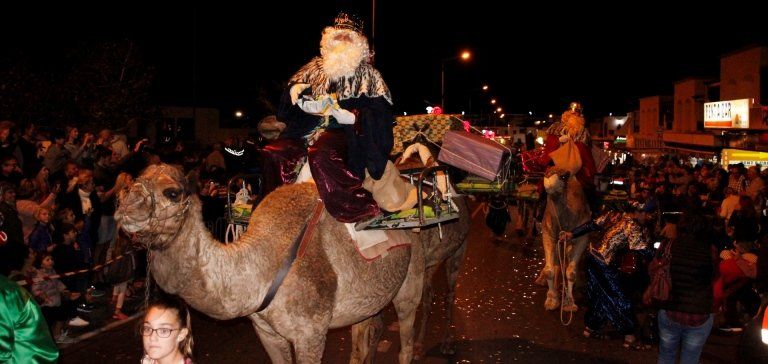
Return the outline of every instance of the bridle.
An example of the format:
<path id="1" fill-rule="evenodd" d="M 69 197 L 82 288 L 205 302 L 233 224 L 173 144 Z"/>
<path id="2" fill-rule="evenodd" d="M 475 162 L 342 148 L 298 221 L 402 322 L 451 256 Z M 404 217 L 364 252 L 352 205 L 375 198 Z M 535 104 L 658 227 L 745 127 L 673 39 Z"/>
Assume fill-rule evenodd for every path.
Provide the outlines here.
<path id="1" fill-rule="evenodd" d="M 154 193 L 156 185 L 155 182 L 160 174 L 166 170 L 167 166 L 161 165 L 150 175 L 137 178 L 131 188 L 131 190 L 136 190 L 145 198 L 149 197 L 150 203 L 150 214 L 147 220 L 147 231 L 156 231 L 166 220 L 172 220 L 178 223 L 184 218 L 191 205 L 191 195 L 186 188 L 186 177 L 179 183 L 183 186 L 182 191 L 183 199 L 178 202 L 174 202 L 169 199 L 162 201 L 158 201 Z M 153 238 L 146 242 L 147 248 L 151 250 L 151 246 L 157 243 L 165 243 L 173 240 L 177 237 L 183 227 L 179 223 L 176 231 L 166 239 L 159 241 L 159 234 L 154 234 Z M 181 204 L 182 208 L 174 214 L 161 216 L 156 213 L 157 209 L 167 210 L 170 206 Z"/>

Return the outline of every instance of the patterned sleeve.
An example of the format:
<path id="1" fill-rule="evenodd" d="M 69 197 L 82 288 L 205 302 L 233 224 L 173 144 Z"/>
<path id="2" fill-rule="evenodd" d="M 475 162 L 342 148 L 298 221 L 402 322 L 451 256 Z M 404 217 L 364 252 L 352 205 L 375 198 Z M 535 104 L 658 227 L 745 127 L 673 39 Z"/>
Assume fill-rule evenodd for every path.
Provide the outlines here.
<path id="1" fill-rule="evenodd" d="M 626 234 L 630 250 L 642 250 L 648 248 L 648 243 L 643 230 L 638 224 L 634 223 L 629 223 L 626 227 Z"/>

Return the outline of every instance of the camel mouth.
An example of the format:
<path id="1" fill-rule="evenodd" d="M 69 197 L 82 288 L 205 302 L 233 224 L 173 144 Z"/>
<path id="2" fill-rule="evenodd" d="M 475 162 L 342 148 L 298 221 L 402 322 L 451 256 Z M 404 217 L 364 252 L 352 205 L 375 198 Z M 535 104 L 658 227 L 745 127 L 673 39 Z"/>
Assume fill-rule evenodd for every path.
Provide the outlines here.
<path id="1" fill-rule="evenodd" d="M 565 182 L 560 178 L 558 174 L 552 174 L 544 178 L 544 188 L 548 194 L 559 194 L 564 190 Z"/>

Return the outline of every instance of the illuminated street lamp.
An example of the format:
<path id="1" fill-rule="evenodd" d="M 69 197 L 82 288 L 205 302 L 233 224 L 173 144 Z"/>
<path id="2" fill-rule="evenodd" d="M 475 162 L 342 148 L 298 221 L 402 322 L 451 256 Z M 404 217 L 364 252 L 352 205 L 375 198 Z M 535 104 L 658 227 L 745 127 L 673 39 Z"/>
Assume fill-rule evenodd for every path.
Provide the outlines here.
<path id="1" fill-rule="evenodd" d="M 235 118 L 239 119 L 243 117 L 243 112 L 239 110 L 236 110 L 234 114 Z"/>
<path id="2" fill-rule="evenodd" d="M 496 99 L 491 99 L 490 103 L 493 105 L 495 105 L 497 101 Z"/>
<path id="3" fill-rule="evenodd" d="M 445 111 L 445 66 L 446 62 L 454 60 L 459 59 L 466 62 L 471 58 L 471 53 L 468 51 L 464 51 L 458 56 L 445 58 L 441 60 L 441 108 Z"/>

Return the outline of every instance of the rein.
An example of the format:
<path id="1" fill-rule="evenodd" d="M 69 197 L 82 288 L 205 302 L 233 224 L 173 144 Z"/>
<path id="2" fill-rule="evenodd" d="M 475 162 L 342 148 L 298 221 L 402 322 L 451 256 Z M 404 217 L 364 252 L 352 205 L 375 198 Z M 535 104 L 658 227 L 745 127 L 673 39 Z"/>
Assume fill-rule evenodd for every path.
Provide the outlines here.
<path id="1" fill-rule="evenodd" d="M 314 235 L 315 230 L 324 209 L 324 205 L 322 200 L 318 200 L 311 216 L 303 226 L 301 232 L 294 241 L 290 248 L 289 253 L 282 265 L 273 279 L 261 304 L 255 312 L 258 313 L 267 308 L 274 298 L 277 292 L 284 280 L 297 256 L 303 255 L 304 249 L 307 243 L 311 240 Z"/>

